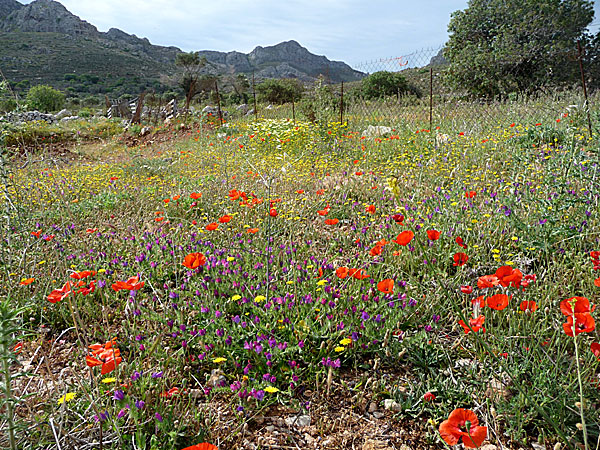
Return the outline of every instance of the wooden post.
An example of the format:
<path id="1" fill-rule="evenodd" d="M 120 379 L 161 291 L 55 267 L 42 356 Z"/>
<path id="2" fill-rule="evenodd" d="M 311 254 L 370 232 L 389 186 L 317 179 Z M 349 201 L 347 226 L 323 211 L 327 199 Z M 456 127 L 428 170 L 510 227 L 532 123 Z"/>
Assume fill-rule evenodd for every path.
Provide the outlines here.
<path id="1" fill-rule="evenodd" d="M 433 69 L 434 68 L 430 67 L 430 90 L 429 95 L 430 99 L 429 110 L 429 129 L 431 133 L 433 128 L 432 124 L 433 116 L 432 118 L 433 112 Z"/>

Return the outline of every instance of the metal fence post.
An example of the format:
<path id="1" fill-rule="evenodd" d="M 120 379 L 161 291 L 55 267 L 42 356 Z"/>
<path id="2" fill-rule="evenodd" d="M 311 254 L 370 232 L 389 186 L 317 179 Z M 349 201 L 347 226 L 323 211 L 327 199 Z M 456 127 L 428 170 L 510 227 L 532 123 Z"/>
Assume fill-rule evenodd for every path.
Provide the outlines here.
<path id="1" fill-rule="evenodd" d="M 255 86 L 255 74 L 253 70 L 252 79 L 253 95 L 254 105 L 254 109 L 255 121 L 257 118 L 257 112 L 258 114 L 257 107 L 256 93 Z"/>
<path id="2" fill-rule="evenodd" d="M 221 108 L 220 97 L 218 87 L 218 83 L 219 82 L 215 81 L 215 85 L 217 100 L 218 111 L 221 127 L 223 124 L 223 117 Z"/>
<path id="3" fill-rule="evenodd" d="M 430 99 L 429 110 L 429 128 L 430 132 L 432 132 L 433 126 L 432 127 L 433 115 L 433 69 L 434 68 L 430 67 L 430 90 L 429 95 Z"/>
<path id="4" fill-rule="evenodd" d="M 588 127 L 590 138 L 592 138 L 592 128 L 590 114 L 590 107 L 587 92 L 586 82 L 585 78 L 585 74 L 582 61 L 583 53 L 580 39 L 577 43 L 578 53 L 578 59 L 583 89 L 585 102 L 586 111 L 587 115 Z"/>
<path id="5" fill-rule="evenodd" d="M 343 125 L 343 119 L 344 99 L 344 83 L 342 80 L 341 85 L 341 89 L 340 108 L 340 124 Z"/>

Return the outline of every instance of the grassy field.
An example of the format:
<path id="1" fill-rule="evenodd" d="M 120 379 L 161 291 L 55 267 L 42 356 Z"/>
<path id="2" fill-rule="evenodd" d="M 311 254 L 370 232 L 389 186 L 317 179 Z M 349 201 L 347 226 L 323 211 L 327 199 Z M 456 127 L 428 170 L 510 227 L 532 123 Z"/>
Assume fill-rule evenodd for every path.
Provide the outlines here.
<path id="1" fill-rule="evenodd" d="M 509 448 L 598 448 L 600 429 L 600 341 L 594 320 L 600 291 L 600 171 L 598 131 L 591 139 L 583 116 L 558 105 L 555 117 L 542 121 L 500 108 L 495 116 L 477 116 L 477 104 L 468 125 L 450 114 L 435 131 L 389 114 L 378 121 L 352 111 L 349 125 L 332 122 L 322 126 L 282 118 L 233 122 L 216 129 L 183 124 L 156 130 L 141 143 L 115 138 L 93 143 L 79 142 L 62 158 L 32 156 L 28 165 L 15 155 L 4 169 L 0 261 L 0 344 L 4 381 L 0 445 L 29 449 L 181 449 L 208 441 L 220 449 L 315 448 L 331 449 L 446 448 L 462 441 L 466 447 Z M 389 125 L 393 132 L 380 138 L 361 135 L 367 124 Z"/>

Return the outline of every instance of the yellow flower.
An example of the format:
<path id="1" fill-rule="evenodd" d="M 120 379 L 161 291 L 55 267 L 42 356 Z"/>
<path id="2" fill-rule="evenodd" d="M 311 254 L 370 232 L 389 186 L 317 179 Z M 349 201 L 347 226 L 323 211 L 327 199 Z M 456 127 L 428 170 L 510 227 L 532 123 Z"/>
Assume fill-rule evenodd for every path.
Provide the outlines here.
<path id="1" fill-rule="evenodd" d="M 353 341 L 349 338 L 344 338 L 344 339 L 340 341 L 340 344 L 345 346 L 350 344 Z"/>
<path id="2" fill-rule="evenodd" d="M 235 296 L 234 294 L 231 298 L 232 301 L 236 301 L 242 298 L 241 297 L 241 296 L 237 294 Z"/>
<path id="3" fill-rule="evenodd" d="M 230 262 L 235 260 L 235 258 L 230 256 L 228 258 L 227 256 L 227 261 L 228 261 Z"/>
<path id="4" fill-rule="evenodd" d="M 274 393 L 279 392 L 279 389 L 275 387 L 271 386 L 269 386 L 264 389 L 264 390 L 269 393 Z"/>
<path id="5" fill-rule="evenodd" d="M 101 379 L 102 383 L 107 384 L 111 383 L 116 382 L 116 378 L 111 377 L 107 378 Z"/>
<path id="6" fill-rule="evenodd" d="M 254 300 L 255 302 L 259 303 L 267 299 L 266 298 L 266 297 L 262 295 L 258 295 L 260 296 L 256 296 Z"/>
<path id="7" fill-rule="evenodd" d="M 58 405 L 60 405 L 65 402 L 69 402 L 75 398 L 76 397 L 76 393 L 67 393 L 67 394 L 61 397 L 58 401 Z"/>
<path id="8" fill-rule="evenodd" d="M 221 363 L 226 361 L 226 358 L 222 357 L 216 357 L 218 358 L 213 358 L 212 362 L 215 363 Z"/>
<path id="9" fill-rule="evenodd" d="M 341 346 L 337 346 L 339 347 L 335 347 L 334 351 L 339 353 L 340 352 L 344 351 L 345 349 L 345 347 Z"/>
<path id="10" fill-rule="evenodd" d="M 326 284 L 327 284 L 327 280 L 325 279 L 323 279 L 317 282 L 318 287 L 319 286 L 322 286 Z"/>

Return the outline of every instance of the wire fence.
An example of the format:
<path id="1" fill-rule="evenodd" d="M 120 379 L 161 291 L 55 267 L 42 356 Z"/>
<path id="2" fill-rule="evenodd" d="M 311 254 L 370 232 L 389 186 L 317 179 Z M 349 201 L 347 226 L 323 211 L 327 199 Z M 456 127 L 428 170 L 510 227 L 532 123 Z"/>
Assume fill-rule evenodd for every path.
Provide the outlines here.
<path id="1" fill-rule="evenodd" d="M 463 73 L 463 84 L 451 81 L 449 74 L 450 67 L 440 47 L 421 50 L 403 56 L 370 61 L 357 65 L 356 69 L 368 76 L 382 72 L 401 75 L 404 81 L 380 91 L 365 89 L 365 80 L 334 84 L 322 77 L 304 93 L 303 99 L 291 105 L 259 107 L 252 118 L 288 118 L 293 120 L 330 121 L 344 122 L 353 128 L 371 125 L 385 125 L 396 129 L 427 130 L 442 129 L 468 131 L 481 131 L 503 124 L 515 122 L 526 124 L 554 123 L 570 116 L 585 125 L 589 130 L 598 125 L 600 97 L 597 92 L 586 93 L 586 84 L 598 85 L 600 74 L 585 73 L 584 49 L 576 48 L 558 51 L 544 57 L 560 63 L 555 70 L 536 67 L 537 61 L 525 58 L 518 59 L 518 55 L 507 55 L 504 60 L 493 59 L 494 69 L 486 72 L 486 77 L 478 85 L 498 89 L 498 95 L 476 96 L 469 88 L 469 81 Z M 518 89 L 527 81 L 536 86 Z"/>

